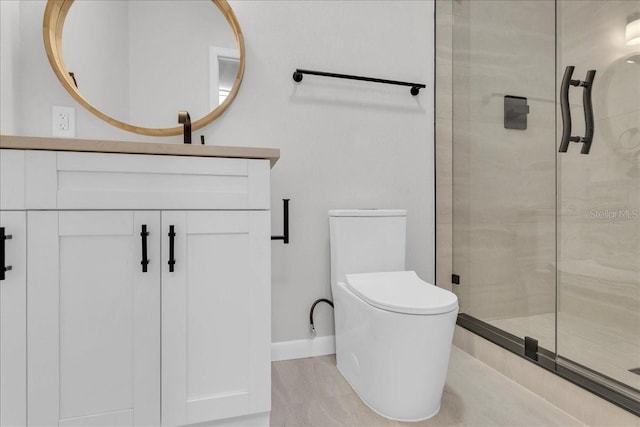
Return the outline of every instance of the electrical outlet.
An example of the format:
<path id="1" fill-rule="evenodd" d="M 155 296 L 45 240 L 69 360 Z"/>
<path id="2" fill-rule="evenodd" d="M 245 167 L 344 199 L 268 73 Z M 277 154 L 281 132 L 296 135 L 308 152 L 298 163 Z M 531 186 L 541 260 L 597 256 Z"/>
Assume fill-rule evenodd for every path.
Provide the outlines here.
<path id="1" fill-rule="evenodd" d="M 52 109 L 52 135 L 62 137 L 75 137 L 75 110 L 73 107 L 53 106 Z"/>
<path id="2" fill-rule="evenodd" d="M 68 132 L 69 128 L 69 116 L 67 112 L 59 111 L 55 114 L 56 120 L 56 129 L 61 132 Z"/>

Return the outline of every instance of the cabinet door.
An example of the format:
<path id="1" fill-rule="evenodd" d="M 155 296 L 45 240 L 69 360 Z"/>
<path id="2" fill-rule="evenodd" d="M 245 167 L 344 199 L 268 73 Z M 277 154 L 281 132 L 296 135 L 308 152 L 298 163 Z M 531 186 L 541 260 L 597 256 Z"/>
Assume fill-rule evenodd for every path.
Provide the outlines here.
<path id="1" fill-rule="evenodd" d="M 162 212 L 163 237 L 162 300 L 162 422 L 165 426 L 182 425 L 270 411 L 270 219 L 268 211 L 193 211 L 189 212 Z M 174 245 L 175 266 L 173 272 L 169 272 L 170 244 L 168 235 L 171 225 L 175 230 Z"/>
<path id="2" fill-rule="evenodd" d="M 26 213 L 22 211 L 0 211 L 0 225 L 11 238 L 0 242 L 4 247 L 4 254 L 0 254 L 4 258 L 5 266 L 10 266 L 11 270 L 5 272 L 4 279 L 0 281 L 0 427 L 14 426 L 26 425 L 26 293 Z"/>
<path id="3" fill-rule="evenodd" d="M 119 426 L 158 425 L 160 421 L 160 347 L 159 212 L 103 211 L 68 211 L 54 212 L 34 211 L 28 213 L 28 374 L 28 425 L 67 426 Z M 147 225 L 148 272 L 142 272 L 142 224 Z"/>

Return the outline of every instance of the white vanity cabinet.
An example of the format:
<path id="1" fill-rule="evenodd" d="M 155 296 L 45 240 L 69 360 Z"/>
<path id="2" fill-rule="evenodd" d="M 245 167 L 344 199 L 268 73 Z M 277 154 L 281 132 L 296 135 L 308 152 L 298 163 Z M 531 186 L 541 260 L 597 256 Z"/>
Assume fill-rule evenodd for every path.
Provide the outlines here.
<path id="1" fill-rule="evenodd" d="M 94 425 L 133 426 L 172 426 L 237 419 L 252 414 L 263 414 L 267 424 L 270 407 L 270 261 L 269 160 L 40 151 L 24 151 L 24 209 L 21 213 L 28 238 L 26 242 L 26 372 L 26 411 L 29 425 L 90 426 Z M 19 150 L 1 150 L 0 158 L 12 155 Z M 12 359 L 25 359 L 10 348 Z M 24 325 L 18 334 L 24 338 Z"/>
<path id="2" fill-rule="evenodd" d="M 170 227 L 174 226 L 174 273 L 167 273 L 167 260 L 171 259 L 169 244 L 163 244 L 162 303 L 162 409 L 163 425 L 171 426 L 195 423 L 270 410 L 270 361 L 270 344 L 270 217 L 267 211 L 243 211 L 239 212 L 217 211 L 173 211 L 162 213 L 163 240 L 170 233 Z"/>
<path id="3" fill-rule="evenodd" d="M 4 277 L 0 282 L 0 426 L 5 427 L 26 425 L 26 315 L 26 220 L 24 211 L 0 211 L 1 240 L 3 234 L 10 238 L 0 242 L 5 247 L 1 255 L 3 263 L 0 267 L 12 268 L 4 273 Z"/>
<path id="4" fill-rule="evenodd" d="M 152 211 L 33 211 L 28 213 L 28 319 L 28 397 L 29 425 L 55 426 L 85 426 L 96 425 L 119 426 L 160 425 L 160 295 L 159 242 L 160 214 Z M 148 237 L 148 258 L 155 261 L 156 266 L 143 273 L 141 266 L 141 227 L 143 223 L 152 231 Z"/>

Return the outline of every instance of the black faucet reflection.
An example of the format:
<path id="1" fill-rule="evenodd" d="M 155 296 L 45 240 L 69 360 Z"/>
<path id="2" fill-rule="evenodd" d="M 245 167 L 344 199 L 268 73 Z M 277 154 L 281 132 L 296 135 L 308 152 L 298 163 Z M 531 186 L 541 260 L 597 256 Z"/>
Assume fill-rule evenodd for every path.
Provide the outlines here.
<path id="1" fill-rule="evenodd" d="M 184 144 L 191 144 L 191 122 L 189 113 L 186 111 L 180 111 L 178 117 L 179 124 L 183 124 Z"/>

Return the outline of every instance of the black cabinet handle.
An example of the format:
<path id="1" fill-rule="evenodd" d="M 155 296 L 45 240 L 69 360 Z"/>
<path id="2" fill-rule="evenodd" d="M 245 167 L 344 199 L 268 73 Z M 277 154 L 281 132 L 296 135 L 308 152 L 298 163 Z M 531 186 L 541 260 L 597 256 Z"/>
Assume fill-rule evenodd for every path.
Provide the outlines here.
<path id="1" fill-rule="evenodd" d="M 170 225 L 169 230 L 168 237 L 169 235 L 169 258 L 168 263 L 170 272 L 174 272 L 174 266 L 176 262 L 175 259 L 174 251 L 175 241 L 175 230 L 174 225 Z"/>
<path id="2" fill-rule="evenodd" d="M 144 224 L 140 227 L 142 228 L 140 235 L 141 236 L 142 248 L 142 258 L 141 262 L 142 268 L 142 272 L 147 272 L 147 267 L 149 263 L 149 260 L 147 254 L 147 236 L 149 236 L 149 232 L 147 230 L 147 226 L 148 225 Z"/>
<path id="3" fill-rule="evenodd" d="M 0 280 L 5 280 L 5 272 L 12 270 L 12 266 L 6 266 L 5 249 L 5 240 L 12 239 L 12 235 L 5 235 L 5 227 L 0 227 Z"/>

